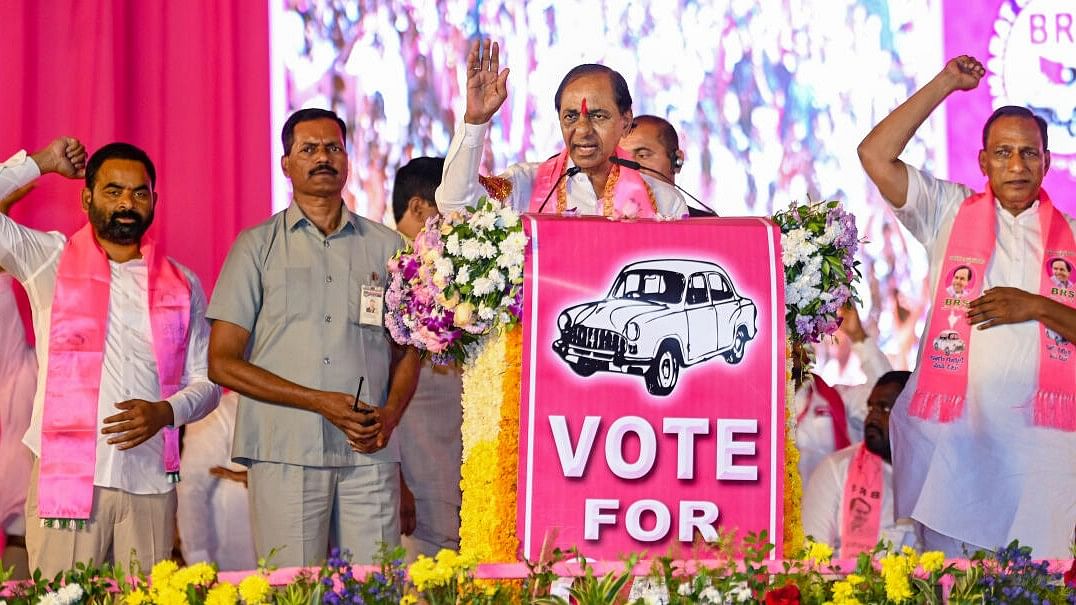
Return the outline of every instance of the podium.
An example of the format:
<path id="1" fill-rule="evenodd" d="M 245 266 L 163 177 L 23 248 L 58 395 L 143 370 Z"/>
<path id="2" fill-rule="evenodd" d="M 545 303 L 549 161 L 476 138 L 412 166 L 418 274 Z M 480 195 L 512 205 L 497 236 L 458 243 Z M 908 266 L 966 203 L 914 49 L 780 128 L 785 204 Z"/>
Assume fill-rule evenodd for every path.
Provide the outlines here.
<path id="1" fill-rule="evenodd" d="M 798 489 L 786 506 L 786 473 L 796 474 L 795 460 L 786 460 L 787 355 L 784 314 L 784 282 L 778 226 L 763 218 L 708 218 L 673 222 L 523 215 L 527 237 L 522 327 L 494 337 L 464 373 L 463 492 L 461 550 L 485 563 L 536 559 L 551 547 L 577 548 L 587 557 L 612 561 L 627 553 L 645 551 L 651 556 L 687 550 L 722 533 L 767 533 L 776 559 L 784 551 L 787 520 L 798 528 Z"/>

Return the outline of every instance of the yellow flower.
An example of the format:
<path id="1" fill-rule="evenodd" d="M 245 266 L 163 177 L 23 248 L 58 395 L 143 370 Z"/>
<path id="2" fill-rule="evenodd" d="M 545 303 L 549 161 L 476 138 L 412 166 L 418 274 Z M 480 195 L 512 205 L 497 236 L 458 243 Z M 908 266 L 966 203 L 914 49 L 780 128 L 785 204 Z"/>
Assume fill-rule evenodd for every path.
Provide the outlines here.
<path id="1" fill-rule="evenodd" d="M 266 602 L 271 590 L 270 584 L 262 575 L 252 575 L 245 578 L 240 582 L 239 589 L 239 593 L 243 600 L 248 605 L 259 605 Z"/>
<path id="2" fill-rule="evenodd" d="M 920 558 L 920 565 L 922 566 L 923 570 L 929 573 L 940 570 L 944 564 L 945 556 L 943 552 L 939 551 L 929 551 L 922 554 Z"/>
<path id="3" fill-rule="evenodd" d="M 170 559 L 166 559 L 159 562 L 154 565 L 151 570 L 151 584 L 155 586 L 164 586 L 172 575 L 179 569 L 178 565 Z"/>
<path id="4" fill-rule="evenodd" d="M 845 582 L 854 587 L 864 582 L 865 578 L 856 574 L 848 574 L 845 578 Z"/>
<path id="5" fill-rule="evenodd" d="M 818 565 L 825 565 L 829 564 L 834 550 L 827 544 L 812 541 L 808 543 L 807 549 L 806 558 Z"/>
<path id="6" fill-rule="evenodd" d="M 140 588 L 133 591 L 127 595 L 124 601 L 125 605 L 145 605 L 151 602 L 148 595 Z"/>
<path id="7" fill-rule="evenodd" d="M 882 574 L 885 581 L 885 587 L 887 598 L 892 601 L 899 602 L 911 598 L 913 594 L 909 580 L 909 572 L 913 569 L 909 567 L 909 561 L 906 557 L 889 553 L 881 560 Z"/>
<path id="8" fill-rule="evenodd" d="M 215 586 L 208 591 L 206 598 L 205 605 L 236 605 L 238 598 L 238 591 L 235 585 L 225 582 Z"/>
<path id="9" fill-rule="evenodd" d="M 914 570 L 919 563 L 919 553 L 912 548 L 906 545 L 902 547 L 902 552 L 907 559 L 909 571 Z"/>
<path id="10" fill-rule="evenodd" d="M 200 562 L 193 565 L 182 568 L 177 571 L 168 578 L 168 584 L 181 591 L 185 590 L 189 585 L 207 586 L 213 583 L 216 578 L 216 571 L 211 564 Z"/>
<path id="11" fill-rule="evenodd" d="M 186 592 L 177 589 L 171 586 L 165 586 L 152 590 L 153 602 L 157 605 L 187 605 L 187 597 Z"/>
<path id="12" fill-rule="evenodd" d="M 855 583 L 846 580 L 844 581 L 838 581 L 833 584 L 833 598 L 832 605 L 861 605 L 861 603 L 854 595 L 854 589 L 853 587 Z M 863 578 L 858 578 L 861 582 Z"/>
<path id="13" fill-rule="evenodd" d="M 410 594 L 406 594 L 401 598 L 400 605 L 413 605 L 417 604 L 418 600 L 414 595 Z"/>

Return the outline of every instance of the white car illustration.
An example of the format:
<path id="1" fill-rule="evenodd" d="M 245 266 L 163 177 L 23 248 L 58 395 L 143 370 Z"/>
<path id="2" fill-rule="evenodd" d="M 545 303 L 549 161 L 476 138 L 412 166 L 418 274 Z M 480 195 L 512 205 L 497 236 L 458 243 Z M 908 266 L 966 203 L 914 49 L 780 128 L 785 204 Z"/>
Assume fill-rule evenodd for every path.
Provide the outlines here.
<path id="1" fill-rule="evenodd" d="M 965 344 L 958 333 L 954 330 L 944 330 L 933 340 L 933 346 L 935 350 L 947 355 L 952 355 L 961 352 L 965 350 Z"/>
<path id="2" fill-rule="evenodd" d="M 559 338 L 553 345 L 554 350 L 579 376 L 589 376 L 600 370 L 643 375 L 648 393 L 660 396 L 669 395 L 677 384 L 680 369 L 722 355 L 728 363 L 737 364 L 744 358 L 746 343 L 757 335 L 757 308 L 751 300 L 738 294 L 727 272 L 717 264 L 692 260 L 665 259 L 639 262 L 623 267 L 605 299 L 574 306 L 563 311 L 558 318 Z"/>

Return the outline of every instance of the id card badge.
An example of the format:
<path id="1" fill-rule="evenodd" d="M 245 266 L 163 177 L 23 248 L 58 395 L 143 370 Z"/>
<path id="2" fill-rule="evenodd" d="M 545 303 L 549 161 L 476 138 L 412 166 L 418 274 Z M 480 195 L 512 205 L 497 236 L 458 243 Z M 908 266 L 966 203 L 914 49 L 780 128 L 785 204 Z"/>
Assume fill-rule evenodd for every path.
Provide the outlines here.
<path id="1" fill-rule="evenodd" d="M 365 285 L 361 285 L 360 316 L 359 318 L 360 324 L 383 327 L 383 322 L 384 288 L 375 286 Z"/>

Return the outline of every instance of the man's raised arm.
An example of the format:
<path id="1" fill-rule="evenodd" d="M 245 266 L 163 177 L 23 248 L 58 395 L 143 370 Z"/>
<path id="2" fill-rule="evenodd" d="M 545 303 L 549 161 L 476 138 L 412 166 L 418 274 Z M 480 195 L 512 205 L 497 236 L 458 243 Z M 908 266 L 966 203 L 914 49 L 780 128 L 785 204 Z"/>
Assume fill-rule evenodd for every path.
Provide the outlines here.
<path id="1" fill-rule="evenodd" d="M 499 58 L 499 45 L 488 40 L 473 43 L 468 55 L 466 67 L 467 71 L 466 102 L 464 121 L 456 132 L 446 157 L 442 181 L 435 193 L 438 208 L 443 212 L 458 210 L 474 202 L 480 194 L 481 188 L 478 182 L 479 168 L 489 122 L 507 98 L 506 82 L 509 69 L 500 69 Z"/>
<path id="2" fill-rule="evenodd" d="M 0 162 L 0 213 L 7 214 L 8 209 L 23 196 L 17 193 L 39 175 L 55 172 L 71 179 L 84 178 L 87 155 L 85 148 L 78 139 L 71 137 L 59 137 L 44 148 L 28 156 L 34 166 L 26 164 L 27 155 L 23 151 L 4 162 Z"/>
<path id="3" fill-rule="evenodd" d="M 898 157 L 917 130 L 938 105 L 956 90 L 970 90 L 975 88 L 985 73 L 985 69 L 980 62 L 969 56 L 963 55 L 950 60 L 939 74 L 875 126 L 859 145 L 858 152 L 862 165 L 885 199 L 895 208 L 902 208 L 907 200 L 908 185 L 907 168 Z"/>

